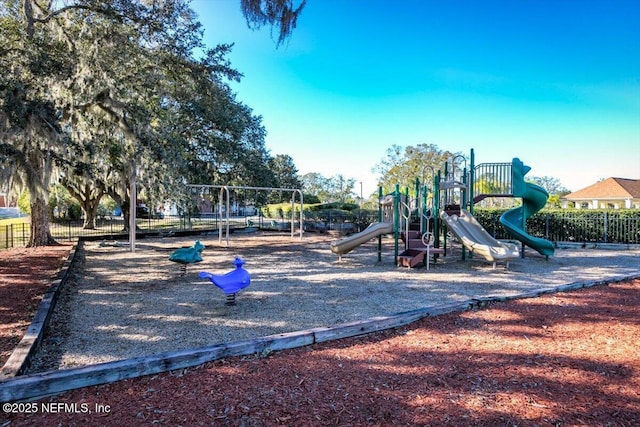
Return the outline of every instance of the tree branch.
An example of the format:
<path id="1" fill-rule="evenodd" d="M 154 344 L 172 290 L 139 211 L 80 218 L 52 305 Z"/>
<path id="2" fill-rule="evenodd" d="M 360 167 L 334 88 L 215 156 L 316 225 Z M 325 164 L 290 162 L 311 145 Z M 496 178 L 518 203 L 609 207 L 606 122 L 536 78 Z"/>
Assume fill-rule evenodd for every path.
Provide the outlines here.
<path id="1" fill-rule="evenodd" d="M 72 10 L 82 10 L 89 11 L 108 16 L 114 17 L 122 22 L 126 18 L 131 19 L 135 22 L 139 22 L 139 19 L 124 15 L 118 12 L 114 8 L 108 7 L 104 8 L 96 6 L 92 6 L 85 4 L 77 4 L 65 6 L 53 11 L 47 11 L 45 7 L 40 6 L 36 0 L 24 0 L 25 8 L 25 16 L 28 8 L 31 15 L 32 22 L 46 23 L 52 19 Z M 39 17 L 33 16 L 33 9 L 31 5 L 31 1 L 39 10 L 45 16 Z"/>
<path id="2" fill-rule="evenodd" d="M 277 41 L 278 46 L 288 38 L 293 30 L 296 26 L 297 18 L 306 4 L 306 0 L 302 0 L 296 9 L 293 5 L 293 0 L 241 0 L 241 7 L 249 28 L 256 29 L 265 24 L 269 24 L 274 28 L 279 28 L 279 33 Z"/>
<path id="3" fill-rule="evenodd" d="M 97 109 L 107 114 L 110 119 L 118 125 L 118 126 L 131 141 L 136 141 L 138 138 L 132 127 L 129 124 L 123 114 L 124 107 L 110 97 L 108 89 L 101 91 L 95 98 L 96 101 L 79 106 L 80 110 L 87 111 L 94 109 Z"/>

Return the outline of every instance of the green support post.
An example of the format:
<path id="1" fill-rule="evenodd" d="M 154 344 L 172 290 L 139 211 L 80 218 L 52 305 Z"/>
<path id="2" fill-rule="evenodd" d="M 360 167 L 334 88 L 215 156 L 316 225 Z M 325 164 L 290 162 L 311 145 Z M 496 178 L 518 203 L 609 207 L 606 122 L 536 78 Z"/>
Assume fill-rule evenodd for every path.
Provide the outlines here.
<path id="1" fill-rule="evenodd" d="M 383 195 L 383 191 L 382 186 L 379 187 L 378 212 L 378 222 L 380 223 L 383 221 L 382 206 L 380 202 L 382 199 Z M 378 262 L 381 262 L 382 242 L 382 235 L 378 235 L 378 245 L 377 249 L 378 257 Z"/>
<path id="2" fill-rule="evenodd" d="M 416 177 L 415 182 L 415 190 L 416 210 L 418 215 L 420 215 L 419 219 L 422 216 L 419 208 L 420 196 L 420 182 L 418 177 Z"/>
<path id="3" fill-rule="evenodd" d="M 468 186 L 467 171 L 466 166 L 463 170 L 462 182 L 464 183 L 467 188 L 463 188 L 462 190 L 461 201 L 461 207 L 464 207 L 464 209 L 468 209 L 467 202 L 468 204 Z"/>
<path id="4" fill-rule="evenodd" d="M 394 195 L 394 202 L 393 206 L 394 212 L 393 211 L 394 231 L 394 265 L 398 265 L 399 246 L 398 242 L 399 238 L 400 206 L 400 195 L 399 184 L 396 184 Z"/>
<path id="5" fill-rule="evenodd" d="M 404 215 L 401 216 L 400 223 L 400 227 L 402 231 L 407 229 L 411 223 L 412 219 L 412 212 L 411 208 L 409 188 L 408 185 L 405 189 L 405 200 L 401 207 L 404 208 L 405 203 L 406 205 L 407 213 L 406 224 L 401 223 Z M 404 250 L 408 249 L 408 240 L 406 240 Z M 407 237 L 409 236 L 404 236 Z"/>
<path id="6" fill-rule="evenodd" d="M 474 191 L 475 177 L 475 157 L 474 150 L 472 147 L 470 154 L 470 173 L 469 171 L 470 178 L 468 187 L 469 189 L 469 211 L 473 216 L 474 210 L 474 205 L 475 195 Z"/>
<path id="7" fill-rule="evenodd" d="M 467 203 L 468 182 L 467 177 L 467 171 L 466 166 L 463 170 L 462 181 L 466 188 L 461 188 L 461 198 L 460 203 L 461 209 L 464 208 L 464 209 L 468 208 Z M 466 258 L 466 249 L 463 244 L 461 252 L 463 262 Z M 470 260 L 472 258 L 472 254 L 470 251 L 469 256 Z"/>
<path id="8" fill-rule="evenodd" d="M 439 216 L 440 212 L 440 193 L 439 195 L 440 187 L 439 185 L 441 177 L 441 172 L 439 169 L 437 173 L 433 179 L 433 193 L 434 191 L 433 200 L 434 234 L 434 247 L 439 248 L 440 246 L 440 220 Z"/>
<path id="9" fill-rule="evenodd" d="M 428 232 L 428 228 L 429 224 L 428 224 L 426 216 L 427 206 L 427 186 L 423 185 L 422 189 L 421 198 L 421 205 L 422 209 L 420 211 L 420 229 L 421 235 Z"/>

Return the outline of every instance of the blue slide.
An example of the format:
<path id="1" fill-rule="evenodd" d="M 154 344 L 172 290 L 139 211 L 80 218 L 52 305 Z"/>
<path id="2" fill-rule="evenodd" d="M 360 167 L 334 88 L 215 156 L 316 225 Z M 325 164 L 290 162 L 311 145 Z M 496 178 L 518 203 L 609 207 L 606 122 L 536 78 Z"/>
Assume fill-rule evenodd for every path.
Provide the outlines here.
<path id="1" fill-rule="evenodd" d="M 522 198 L 522 206 L 511 209 L 504 213 L 500 218 L 500 222 L 511 236 L 537 251 L 544 256 L 550 256 L 554 254 L 555 249 L 553 243 L 548 240 L 532 236 L 526 233 L 524 227 L 527 218 L 531 217 L 545 206 L 548 198 L 548 192 L 539 186 L 534 184 L 525 182 L 523 177 L 532 169 L 528 166 L 525 166 L 518 158 L 514 158 L 512 162 L 512 176 L 513 196 Z"/>

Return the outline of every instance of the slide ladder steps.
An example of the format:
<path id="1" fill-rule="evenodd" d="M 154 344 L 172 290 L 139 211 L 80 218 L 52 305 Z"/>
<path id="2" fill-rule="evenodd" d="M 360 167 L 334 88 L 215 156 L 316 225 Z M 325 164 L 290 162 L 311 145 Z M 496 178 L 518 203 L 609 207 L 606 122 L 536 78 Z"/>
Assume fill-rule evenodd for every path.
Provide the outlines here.
<path id="1" fill-rule="evenodd" d="M 408 267 L 414 267 L 421 263 L 428 266 L 427 254 L 434 256 L 434 263 L 436 259 L 436 254 L 440 254 L 445 253 L 443 249 L 425 245 L 422 239 L 420 232 L 416 230 L 410 230 L 407 232 L 401 232 L 400 236 L 407 249 L 398 255 L 400 265 Z"/>

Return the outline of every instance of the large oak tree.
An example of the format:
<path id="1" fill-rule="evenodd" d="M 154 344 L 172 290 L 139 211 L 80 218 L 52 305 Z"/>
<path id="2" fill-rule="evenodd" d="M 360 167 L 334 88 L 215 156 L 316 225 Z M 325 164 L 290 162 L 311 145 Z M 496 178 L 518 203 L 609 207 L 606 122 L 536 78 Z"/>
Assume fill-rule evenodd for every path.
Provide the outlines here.
<path id="1" fill-rule="evenodd" d="M 243 167 L 264 176 L 269 155 L 264 147 L 264 132 L 259 117 L 254 117 L 249 109 L 235 100 L 223 80 L 241 77 L 225 58 L 230 46 L 222 45 L 210 49 L 203 45 L 201 27 L 187 1 L 80 0 L 60 2 L 29 0 L 2 0 L 0 4 L 0 66 L 4 71 L 0 79 L 0 161 L 31 193 L 32 230 L 29 247 L 52 243 L 48 228 L 47 202 L 49 183 L 58 178 L 82 204 L 88 228 L 92 226 L 95 209 L 103 194 L 109 194 L 123 207 L 127 205 L 129 181 L 134 174 L 148 197 L 162 198 L 173 195 L 193 177 L 193 168 L 207 167 L 220 177 L 229 177 L 241 159 L 265 162 L 261 167 Z M 284 41 L 294 27 L 304 1 L 295 8 L 290 0 L 242 0 L 241 5 L 250 26 L 270 25 L 279 30 L 278 43 Z"/>

